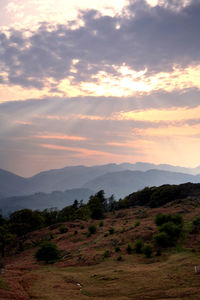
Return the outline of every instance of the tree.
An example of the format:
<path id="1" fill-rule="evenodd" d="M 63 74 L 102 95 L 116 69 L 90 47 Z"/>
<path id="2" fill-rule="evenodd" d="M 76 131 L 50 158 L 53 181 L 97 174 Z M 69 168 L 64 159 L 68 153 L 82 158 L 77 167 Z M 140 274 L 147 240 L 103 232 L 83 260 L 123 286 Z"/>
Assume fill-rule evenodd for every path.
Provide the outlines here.
<path id="1" fill-rule="evenodd" d="M 44 225 L 47 226 L 57 223 L 58 219 L 58 212 L 57 208 L 48 208 L 44 210 L 41 213 L 41 215 L 44 219 Z"/>
<path id="2" fill-rule="evenodd" d="M 44 242 L 40 248 L 39 248 L 35 254 L 36 259 L 39 261 L 45 261 L 47 263 L 52 263 L 60 259 L 60 254 L 58 249 L 56 245 L 50 242 Z"/>
<path id="3" fill-rule="evenodd" d="M 108 205 L 107 203 L 108 209 L 108 211 L 113 211 L 115 209 L 116 203 L 113 193 L 108 199 Z"/>
<path id="4" fill-rule="evenodd" d="M 76 219 L 76 209 L 72 206 L 74 205 L 72 205 L 64 207 L 59 213 L 58 216 L 59 221 L 63 222 L 68 221 L 72 221 Z"/>
<path id="5" fill-rule="evenodd" d="M 94 219 L 103 219 L 104 217 L 104 208 L 101 202 L 98 197 L 94 196 L 91 196 L 89 200 L 88 204 L 91 214 L 91 218 Z"/>
<path id="6" fill-rule="evenodd" d="M 1 226 L 6 223 L 6 221 L 0 213 L 0 226 Z"/>
<path id="7" fill-rule="evenodd" d="M 72 206 L 76 211 L 79 207 L 79 203 L 78 200 L 74 200 L 74 202 Z"/>
<path id="8" fill-rule="evenodd" d="M 15 236 L 12 234 L 11 234 L 7 225 L 2 225 L 4 226 L 0 226 L 0 249 L 2 257 L 6 256 L 5 255 L 5 249 L 8 244 L 13 240 L 14 240 Z"/>
<path id="9" fill-rule="evenodd" d="M 21 209 L 23 210 L 16 211 L 10 215 L 11 232 L 16 234 L 19 236 L 24 235 L 27 233 L 37 229 L 41 228 L 44 222 L 44 219 L 39 211 L 33 211 L 30 209 Z"/>
<path id="10" fill-rule="evenodd" d="M 90 197 L 88 204 L 91 214 L 91 218 L 96 219 L 103 219 L 104 217 L 104 212 L 105 212 L 107 207 L 107 203 L 106 199 L 104 195 L 105 194 L 103 190 L 101 190 L 93 196 Z"/>

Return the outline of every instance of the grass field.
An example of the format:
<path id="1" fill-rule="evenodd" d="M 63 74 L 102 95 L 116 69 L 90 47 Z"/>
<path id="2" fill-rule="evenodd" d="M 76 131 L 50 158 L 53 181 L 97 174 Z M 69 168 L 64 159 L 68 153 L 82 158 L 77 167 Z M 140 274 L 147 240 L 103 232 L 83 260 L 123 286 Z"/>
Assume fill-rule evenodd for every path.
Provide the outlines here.
<path id="1" fill-rule="evenodd" d="M 0 280 L 0 299 L 19 300 L 39 299 L 44 300 L 60 300 L 64 299 L 71 300 L 99 299 L 103 300 L 150 299 L 200 299 L 200 275 L 196 275 L 194 271 L 194 265 L 200 265 L 200 241 L 199 233 L 191 234 L 189 232 L 191 221 L 200 211 L 200 207 L 180 206 L 174 205 L 155 209 L 146 209 L 140 208 L 121 211 L 115 214 L 109 214 L 104 221 L 104 225 L 100 227 L 98 221 L 92 221 L 97 229 L 97 233 L 87 236 L 87 229 L 91 221 L 78 221 L 63 224 L 69 228 L 67 233 L 60 234 L 58 228 L 52 230 L 45 228 L 31 234 L 26 245 L 31 245 L 30 240 L 38 241 L 51 233 L 53 237 L 52 241 L 62 250 L 63 256 L 62 260 L 51 265 L 36 262 L 34 255 L 38 246 L 29 246 L 28 249 L 16 255 L 7 258 L 5 272 Z M 133 250 L 132 254 L 127 254 L 126 247 L 129 242 L 133 247 L 136 237 L 142 237 L 146 243 L 152 242 L 152 235 L 156 233 L 156 227 L 154 223 L 154 217 L 158 212 L 169 213 L 181 213 L 185 220 L 185 232 L 177 246 L 162 251 L 161 256 L 156 256 L 156 249 L 153 249 L 152 258 L 147 258 L 142 254 L 136 254 Z M 107 249 L 111 256 L 105 259 L 104 254 Z M 114 232 L 110 233 L 109 228 L 114 228 Z M 120 255 L 123 260 L 117 260 Z M 116 246 L 120 249 L 117 253 Z M 139 225 L 135 226 L 138 221 Z"/>
<path id="2" fill-rule="evenodd" d="M 105 259 L 103 262 L 94 266 L 72 267 L 61 268 L 54 266 L 48 266 L 32 272 L 24 277 L 24 287 L 31 299 L 50 299 L 54 300 L 65 299 L 75 299 L 79 300 L 90 299 L 114 299 L 118 300 L 127 299 L 198 299 L 199 291 L 200 276 L 194 274 L 194 264 L 200 264 L 200 258 L 193 254 L 188 252 L 174 253 L 167 258 L 166 256 L 160 260 L 153 258 L 149 260 L 138 255 L 126 255 L 123 260 L 119 262 L 112 258 Z"/>

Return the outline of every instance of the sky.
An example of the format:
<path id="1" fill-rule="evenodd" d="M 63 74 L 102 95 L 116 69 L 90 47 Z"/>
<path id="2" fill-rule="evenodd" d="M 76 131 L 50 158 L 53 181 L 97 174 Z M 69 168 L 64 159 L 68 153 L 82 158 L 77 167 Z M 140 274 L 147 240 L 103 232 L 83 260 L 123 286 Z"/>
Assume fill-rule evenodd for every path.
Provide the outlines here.
<path id="1" fill-rule="evenodd" d="M 199 152 L 200 144 L 200 0 L 84 0 L 44 0 L 1 0 L 0 5 L 0 167 L 25 177 L 30 176 L 44 170 L 59 168 L 74 165 L 94 165 L 110 163 L 135 162 L 167 163 L 181 166 L 194 167 L 200 164 Z"/>

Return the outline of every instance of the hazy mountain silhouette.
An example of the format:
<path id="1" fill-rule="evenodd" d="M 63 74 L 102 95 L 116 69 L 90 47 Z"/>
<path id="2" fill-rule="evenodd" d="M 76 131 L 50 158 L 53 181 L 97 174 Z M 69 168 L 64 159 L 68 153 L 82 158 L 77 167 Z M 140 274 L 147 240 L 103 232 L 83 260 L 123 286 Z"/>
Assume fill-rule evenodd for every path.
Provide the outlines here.
<path id="1" fill-rule="evenodd" d="M 0 193 L 1 197 L 3 197 L 13 195 L 19 195 L 20 191 L 23 191 L 27 181 L 26 179 L 15 174 L 2 169 L 0 169 Z"/>
<path id="2" fill-rule="evenodd" d="M 24 178 L 7 171 L 0 169 L 0 194 L 5 197 L 5 196 L 28 195 L 38 192 L 42 192 L 49 193 L 56 190 L 59 191 L 64 191 L 68 189 L 80 188 L 82 186 L 87 182 L 93 179 L 98 176 L 100 176 L 109 172 L 113 172 L 122 170 L 124 169 L 120 165 L 112 164 L 104 165 L 90 167 L 80 166 L 66 167 L 61 169 L 51 170 L 39 173 L 32 177 L 28 178 Z"/>
<path id="3" fill-rule="evenodd" d="M 83 202 L 87 202 L 89 198 L 94 192 L 86 188 L 81 188 L 79 189 L 75 189 L 67 190 L 64 192 L 59 191 L 55 191 L 49 194 L 41 193 L 37 193 L 32 195 L 22 196 L 17 196 L 6 198 L 0 200 L 0 204 L 1 212 L 5 215 L 7 215 L 12 212 L 16 210 L 21 210 L 19 209 L 27 208 L 35 210 L 37 209 L 42 210 L 49 208 L 55 207 L 59 209 L 61 209 L 66 206 L 73 204 L 73 203 L 75 199 L 79 201 L 83 199 Z"/>
<path id="4" fill-rule="evenodd" d="M 25 178 L 4 170 L 0 169 L 0 198 L 16 196 L 31 195 L 37 193 L 50 193 L 54 191 L 65 191 L 71 189 L 83 188 L 88 188 L 96 192 L 101 189 L 105 190 L 107 194 L 115 194 L 117 198 L 125 196 L 146 186 L 159 185 L 167 183 L 172 184 L 178 184 L 186 182 L 200 182 L 200 175 L 190 175 L 195 174 L 200 170 L 200 167 L 194 168 L 186 168 L 173 166 L 165 164 L 161 165 L 156 165 L 148 163 L 143 163 L 139 162 L 134 164 L 127 163 L 117 164 L 111 164 L 88 167 L 84 166 L 73 166 L 60 169 L 46 171 L 29 178 Z M 153 168 L 155 170 L 149 170 Z"/>
<path id="5" fill-rule="evenodd" d="M 103 189 L 108 195 L 115 194 L 117 198 L 125 196 L 129 194 L 145 187 L 146 186 L 158 186 L 164 184 L 179 184 L 187 182 L 197 183 L 200 182 L 200 175 L 193 175 L 181 173 L 164 171 L 158 170 L 149 170 L 145 172 L 139 171 L 133 171 L 127 170 L 118 172 L 110 173 L 97 177 L 91 181 L 85 184 L 84 187 L 94 190 L 99 190 Z"/>

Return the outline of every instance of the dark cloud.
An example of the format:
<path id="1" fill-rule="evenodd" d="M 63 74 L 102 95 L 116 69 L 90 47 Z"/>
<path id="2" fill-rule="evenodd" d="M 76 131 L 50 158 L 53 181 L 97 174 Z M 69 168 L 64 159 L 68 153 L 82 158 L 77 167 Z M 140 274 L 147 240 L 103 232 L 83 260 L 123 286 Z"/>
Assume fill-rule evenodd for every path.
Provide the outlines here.
<path id="1" fill-rule="evenodd" d="M 200 63 L 200 41 L 199 37 L 200 19 L 200 5 L 199 1 L 192 1 L 189 5 L 178 10 L 173 10 L 169 8 L 174 5 L 178 5 L 176 1 L 169 1 L 169 7 L 158 6 L 152 8 L 147 5 L 145 1 L 138 1 L 128 6 L 129 17 L 114 17 L 102 16 L 96 11 L 92 10 L 85 12 L 81 12 L 80 18 L 84 20 L 85 25 L 77 29 L 73 30 L 67 25 L 58 25 L 49 32 L 49 24 L 43 22 L 37 32 L 32 32 L 30 36 L 26 37 L 23 32 L 11 30 L 9 38 L 2 32 L 0 36 L 0 62 L 1 70 L 8 72 L 8 79 L 10 84 L 18 84 L 26 87 L 31 86 L 35 87 L 39 89 L 44 86 L 47 78 L 52 78 L 57 82 L 71 75 L 76 82 L 90 81 L 92 76 L 102 70 L 115 75 L 119 75 L 113 65 L 119 65 L 125 63 L 132 68 L 139 70 L 147 68 L 149 72 L 170 71 L 174 63 L 183 67 L 188 65 Z M 75 73 L 71 72 L 72 63 L 75 58 L 80 61 L 73 67 L 78 71 Z M 115 27 L 120 24 L 120 29 Z"/>

